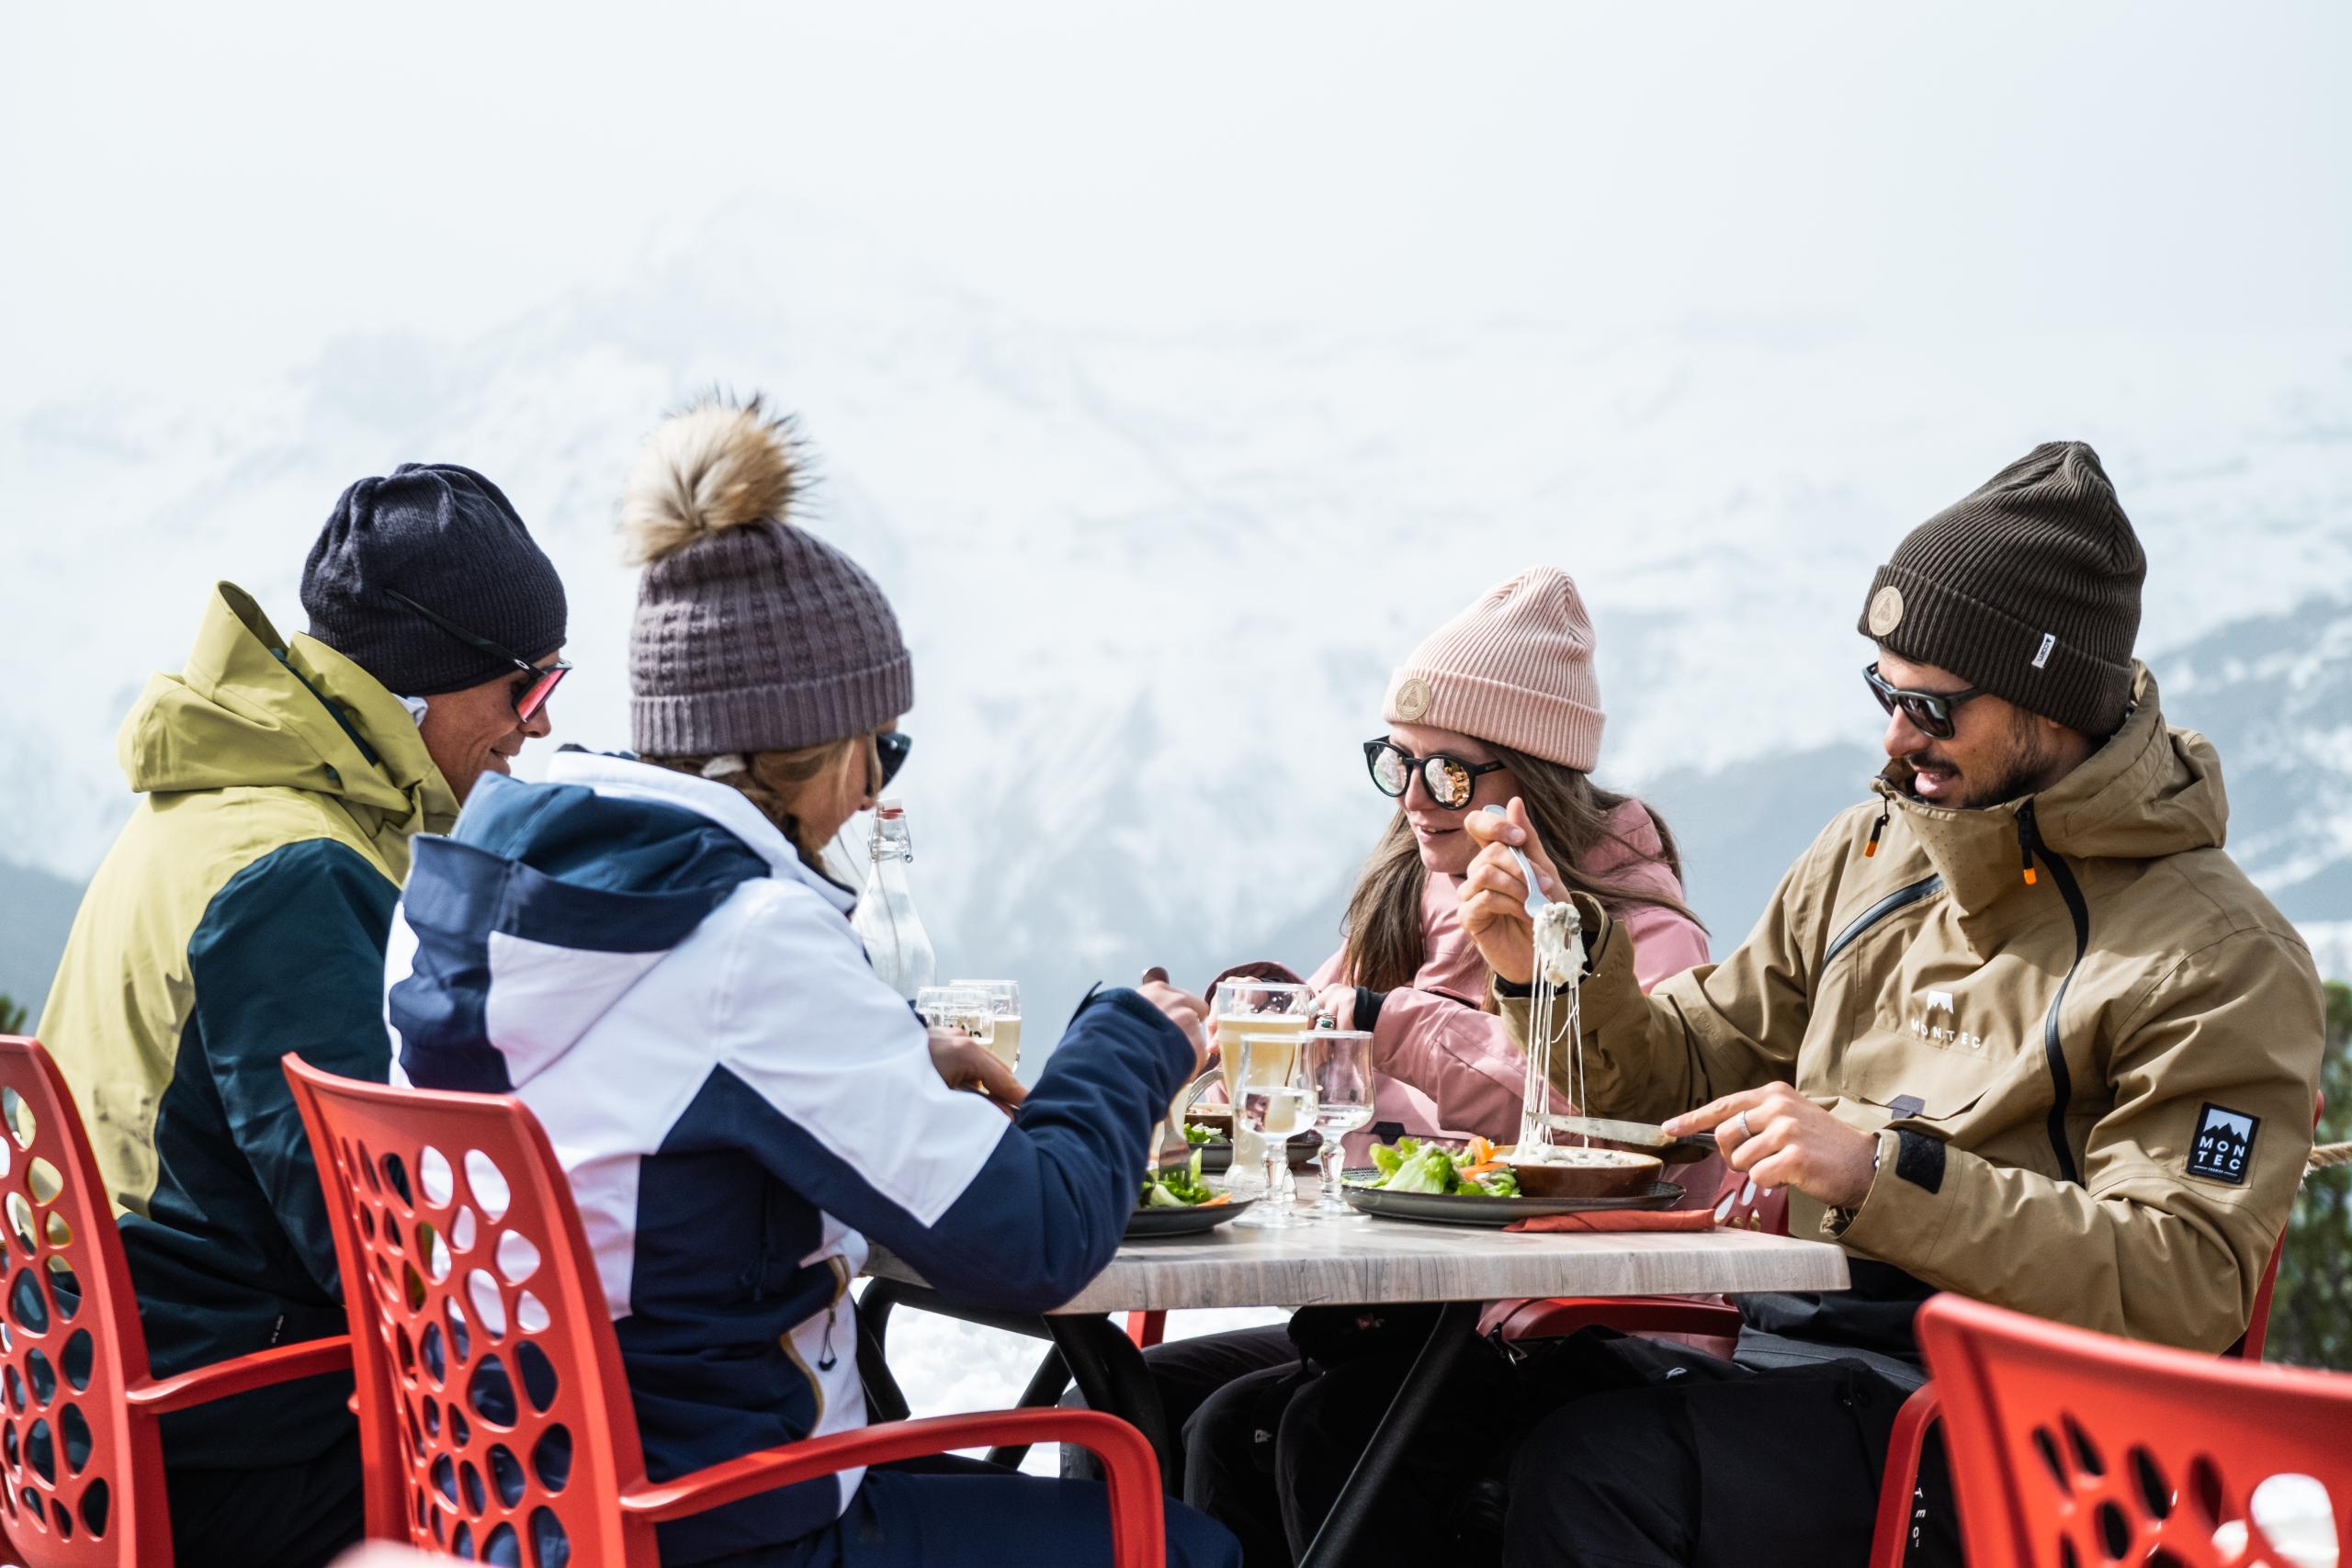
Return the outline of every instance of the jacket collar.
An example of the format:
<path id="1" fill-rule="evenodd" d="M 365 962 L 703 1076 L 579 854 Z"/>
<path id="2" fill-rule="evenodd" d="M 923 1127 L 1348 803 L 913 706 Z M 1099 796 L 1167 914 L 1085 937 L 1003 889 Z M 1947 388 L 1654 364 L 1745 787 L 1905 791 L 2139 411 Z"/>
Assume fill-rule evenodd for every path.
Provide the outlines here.
<path id="1" fill-rule="evenodd" d="M 565 749 L 551 759 L 547 774 L 548 783 L 581 785 L 610 797 L 648 800 L 682 807 L 708 818 L 737 837 L 768 863 L 773 875 L 797 881 L 814 891 L 844 916 L 855 906 L 856 895 L 808 866 L 784 834 L 741 792 L 724 784 L 650 764 L 630 757 Z"/>
<path id="2" fill-rule="evenodd" d="M 2153 858 L 2222 843 L 2227 819 L 2217 758 L 2202 737 L 2165 726 L 2153 673 L 2135 661 L 2132 707 L 2122 727 L 2075 770 L 2045 791 L 1982 809 L 1960 810 L 1921 803 L 1908 794 L 1909 769 L 1893 761 L 1873 783 L 1873 789 L 1909 829 L 1961 908 L 1972 914 L 1986 908 L 2023 882 L 2024 812 L 2031 807 L 2033 839 L 2054 853 L 2075 857 Z"/>

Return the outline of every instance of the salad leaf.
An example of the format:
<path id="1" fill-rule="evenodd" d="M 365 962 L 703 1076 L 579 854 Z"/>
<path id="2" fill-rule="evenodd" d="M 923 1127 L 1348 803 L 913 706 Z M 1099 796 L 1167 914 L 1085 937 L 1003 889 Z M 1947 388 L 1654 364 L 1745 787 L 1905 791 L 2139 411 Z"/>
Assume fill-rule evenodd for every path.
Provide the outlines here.
<path id="1" fill-rule="evenodd" d="M 1514 1198 L 1521 1195 L 1513 1170 L 1488 1158 L 1474 1160 L 1472 1155 L 1492 1156 L 1494 1146 L 1488 1144 L 1458 1153 L 1432 1145 L 1425 1145 L 1411 1138 L 1401 1138 L 1396 1145 L 1375 1145 L 1370 1150 L 1381 1178 L 1368 1185 L 1392 1191 L 1454 1195 L 1469 1193 Z"/>
<path id="2" fill-rule="evenodd" d="M 1155 1170 L 1143 1177 L 1139 1199 L 1139 1207 L 1187 1207 L 1224 1201 L 1227 1195 L 1208 1188 L 1202 1179 L 1202 1153 L 1195 1148 L 1187 1167 Z"/>
<path id="3" fill-rule="evenodd" d="M 1187 1122 L 1182 1129 L 1188 1144 L 1198 1146 L 1219 1141 L 1215 1133 L 1209 1128 L 1199 1123 Z"/>

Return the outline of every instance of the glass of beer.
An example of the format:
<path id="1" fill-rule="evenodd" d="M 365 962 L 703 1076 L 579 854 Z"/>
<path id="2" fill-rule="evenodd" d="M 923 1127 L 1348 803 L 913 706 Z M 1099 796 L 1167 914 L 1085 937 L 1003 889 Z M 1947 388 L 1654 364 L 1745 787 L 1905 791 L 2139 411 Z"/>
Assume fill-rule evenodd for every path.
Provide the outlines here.
<path id="1" fill-rule="evenodd" d="M 1315 1122 L 1315 1101 L 1304 1072 L 1297 1032 L 1284 1031 L 1273 1033 L 1250 1032 L 1228 1038 L 1227 1050 L 1237 1046 L 1240 1059 L 1238 1098 L 1236 1102 L 1237 1161 L 1240 1158 L 1238 1134 L 1246 1129 L 1263 1151 L 1265 1199 L 1232 1224 L 1238 1228 L 1285 1228 L 1303 1223 L 1283 1179 L 1287 1173 L 1287 1142 L 1291 1136 L 1308 1130 Z"/>
<path id="2" fill-rule="evenodd" d="M 1217 1047 L 1226 1096 L 1235 1110 L 1232 1160 L 1227 1187 L 1236 1197 L 1286 1196 L 1291 1187 L 1286 1161 L 1275 1161 L 1270 1168 L 1275 1174 L 1272 1189 L 1264 1185 L 1265 1151 L 1262 1138 L 1240 1115 L 1244 1064 L 1240 1043 L 1246 1036 L 1297 1039 L 1311 1024 L 1311 992 L 1302 984 L 1231 977 L 1217 983 L 1211 1009 L 1212 1043 Z M 1277 1054 L 1270 1050 L 1259 1055 L 1261 1071 L 1276 1072 Z"/>
<path id="3" fill-rule="evenodd" d="M 988 1047 L 1011 1069 L 1017 1069 L 1020 1059 L 1022 1006 L 1018 984 L 1010 980 L 956 980 L 950 983 L 953 987 L 978 989 L 989 996 L 995 1021 L 993 1037 Z"/>

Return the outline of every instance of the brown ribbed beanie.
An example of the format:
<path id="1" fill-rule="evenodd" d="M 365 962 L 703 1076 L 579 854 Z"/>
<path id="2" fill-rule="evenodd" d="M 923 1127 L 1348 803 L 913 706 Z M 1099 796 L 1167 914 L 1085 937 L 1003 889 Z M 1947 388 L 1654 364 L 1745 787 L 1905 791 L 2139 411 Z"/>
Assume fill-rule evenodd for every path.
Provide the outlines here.
<path id="1" fill-rule="evenodd" d="M 2081 442 L 2044 442 L 1967 496 L 1913 530 L 1874 578 L 1858 629 L 1904 659 L 1940 667 L 2031 712 L 2100 739 L 2119 728 L 2128 708 L 2146 558 L 2094 449 Z"/>
<path id="2" fill-rule="evenodd" d="M 896 617 L 877 585 L 848 555 L 785 520 L 798 485 L 797 452 L 788 420 L 771 420 L 756 397 L 745 406 L 708 400 L 669 420 L 649 439 L 625 488 L 620 525 L 628 560 L 643 565 L 630 649 L 634 748 L 642 755 L 673 756 L 790 750 L 875 731 L 912 707 L 912 671 Z"/>

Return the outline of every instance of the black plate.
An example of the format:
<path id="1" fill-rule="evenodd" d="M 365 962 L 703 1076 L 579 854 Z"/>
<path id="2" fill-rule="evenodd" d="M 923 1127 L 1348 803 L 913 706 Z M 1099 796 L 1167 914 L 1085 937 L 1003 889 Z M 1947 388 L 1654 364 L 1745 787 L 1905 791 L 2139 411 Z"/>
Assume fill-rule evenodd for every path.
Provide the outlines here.
<path id="1" fill-rule="evenodd" d="M 1127 1240 L 1201 1234 L 1227 1223 L 1251 1206 L 1254 1200 L 1237 1200 L 1219 1204 L 1182 1207 L 1136 1208 L 1124 1232 Z"/>
<path id="2" fill-rule="evenodd" d="M 1287 1164 L 1292 1170 L 1304 1169 L 1313 1164 L 1319 1151 L 1321 1142 L 1319 1134 L 1311 1131 L 1295 1136 L 1287 1142 Z M 1232 1163 L 1233 1145 L 1229 1140 L 1217 1140 L 1207 1144 L 1189 1145 L 1202 1154 L 1204 1175 L 1228 1171 Z M 1170 1166 L 1181 1166 L 1189 1159 L 1189 1154 L 1182 1158 L 1170 1157 L 1161 1163 Z"/>
<path id="3" fill-rule="evenodd" d="M 1561 1199 L 1508 1198 L 1472 1194 L 1399 1193 L 1350 1183 L 1343 1190 L 1344 1200 L 1352 1207 L 1378 1218 L 1498 1228 L 1523 1219 L 1572 1213 L 1618 1210 L 1650 1211 L 1669 1209 L 1685 1195 L 1683 1187 L 1669 1181 L 1656 1181 L 1647 1193 L 1612 1199 Z"/>

